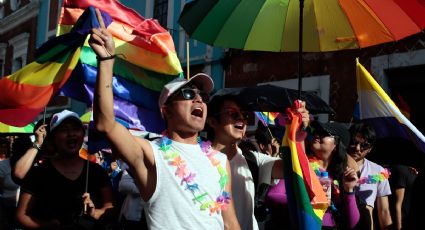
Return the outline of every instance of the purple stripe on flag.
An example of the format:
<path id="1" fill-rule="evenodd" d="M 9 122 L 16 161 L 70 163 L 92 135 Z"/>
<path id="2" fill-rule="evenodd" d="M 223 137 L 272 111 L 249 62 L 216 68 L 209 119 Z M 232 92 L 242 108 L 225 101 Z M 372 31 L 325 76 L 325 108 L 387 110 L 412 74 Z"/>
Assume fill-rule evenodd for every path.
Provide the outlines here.
<path id="1" fill-rule="evenodd" d="M 160 93 L 144 87 L 142 86 L 115 75 L 112 82 L 113 88 L 113 92 L 115 96 L 130 102 L 137 105 L 151 110 L 158 109 L 158 100 Z M 81 64 L 81 67 L 79 64 L 74 72 L 82 71 L 81 75 L 72 75 L 71 79 L 78 76 L 84 76 L 84 84 L 94 87 L 96 81 L 97 69 L 89 65 L 85 64 Z"/>
<path id="2" fill-rule="evenodd" d="M 156 133 L 161 133 L 165 128 L 165 124 L 161 116 L 158 106 L 153 110 L 145 108 L 141 106 L 137 106 L 132 103 L 122 99 L 114 96 L 114 109 L 116 117 L 128 123 L 129 127 L 133 129 L 138 129 Z M 70 78 L 61 90 L 62 94 L 85 103 L 90 107 L 91 107 L 93 100 L 93 94 L 94 88 L 88 85 L 84 85 L 84 79 L 75 77 L 74 78 Z"/>

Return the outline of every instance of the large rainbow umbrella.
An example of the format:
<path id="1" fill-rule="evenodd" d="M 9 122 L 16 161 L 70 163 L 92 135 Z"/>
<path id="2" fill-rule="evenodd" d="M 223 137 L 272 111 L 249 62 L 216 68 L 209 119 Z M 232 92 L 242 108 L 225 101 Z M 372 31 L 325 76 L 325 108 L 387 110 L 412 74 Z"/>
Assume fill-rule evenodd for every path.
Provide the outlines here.
<path id="1" fill-rule="evenodd" d="M 302 52 L 320 52 L 362 48 L 384 43 L 395 41 L 420 32 L 425 28 L 425 2 L 420 0 L 308 0 L 195 0 L 185 5 L 178 22 L 192 38 L 217 47 L 232 48 L 257 51 L 288 52 L 299 52 L 299 77 L 302 78 Z"/>

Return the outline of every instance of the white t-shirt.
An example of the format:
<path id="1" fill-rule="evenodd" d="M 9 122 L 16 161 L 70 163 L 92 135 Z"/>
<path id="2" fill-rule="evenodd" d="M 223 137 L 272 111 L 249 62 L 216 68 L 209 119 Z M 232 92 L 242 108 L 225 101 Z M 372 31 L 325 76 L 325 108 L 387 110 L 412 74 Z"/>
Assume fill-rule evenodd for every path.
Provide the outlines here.
<path id="1" fill-rule="evenodd" d="M 159 150 L 160 139 L 150 142 L 154 155 L 157 175 L 156 188 L 151 198 L 144 204 L 144 208 L 148 225 L 152 229 L 188 229 L 192 230 L 211 229 L 224 229 L 224 223 L 221 214 L 213 213 L 211 215 L 209 209 L 201 211 L 200 204 L 194 202 L 194 197 L 190 190 L 186 189 L 180 178 L 176 176 L 176 167 L 169 164 L 168 160 L 164 159 L 164 152 Z M 171 145 L 171 149 L 177 152 L 185 162 L 188 170 L 196 174 L 194 181 L 199 185 L 201 193 L 207 192 L 211 196 L 210 199 L 215 200 L 221 193 L 219 184 L 220 176 L 216 167 L 213 167 L 210 161 L 205 155 L 198 144 L 186 144 L 173 141 Z M 221 166 L 225 171 L 226 167 L 227 159 L 225 155 L 221 153 L 217 153 L 215 157 L 220 163 Z"/>
<path id="2" fill-rule="evenodd" d="M 357 188 L 357 193 L 359 197 L 365 201 L 369 206 L 374 207 L 375 202 L 376 198 L 391 195 L 391 191 L 388 179 L 383 180 L 377 183 L 368 183 L 360 184 Z M 383 167 L 375 163 L 370 161 L 365 158 L 363 165 L 360 170 L 361 174 L 360 179 L 369 177 L 370 176 L 376 175 L 384 171 Z"/>
<path id="3" fill-rule="evenodd" d="M 234 203 L 237 218 L 242 230 L 258 230 L 258 224 L 254 215 L 254 203 L 255 191 L 253 178 L 245 158 L 242 154 L 242 150 L 238 148 L 238 153 L 230 160 L 230 164 L 232 177 L 232 196 Z M 259 169 L 259 180 L 258 185 L 263 183 L 270 184 L 271 182 L 271 173 L 275 161 L 279 159 L 257 152 L 252 152 L 256 158 Z"/>

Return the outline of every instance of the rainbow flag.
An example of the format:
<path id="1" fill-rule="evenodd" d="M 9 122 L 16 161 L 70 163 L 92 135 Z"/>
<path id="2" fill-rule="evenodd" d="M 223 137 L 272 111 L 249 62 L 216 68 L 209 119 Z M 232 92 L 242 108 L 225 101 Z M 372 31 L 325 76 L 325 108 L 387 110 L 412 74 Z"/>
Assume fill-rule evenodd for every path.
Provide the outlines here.
<path id="1" fill-rule="evenodd" d="M 290 124 L 287 125 L 284 137 L 282 143 L 284 154 L 283 153 L 284 167 L 285 183 L 290 211 L 293 228 L 305 230 L 321 229 L 323 217 L 329 205 L 327 198 L 319 181 L 313 170 L 309 165 L 308 159 L 304 151 L 302 142 L 297 142 L 296 135 L 302 123 L 302 119 L 300 115 L 293 112 L 292 110 L 288 109 L 287 113 L 289 118 Z M 299 106 L 298 101 L 294 102 L 294 106 Z"/>
<path id="2" fill-rule="evenodd" d="M 77 19 L 89 6 L 96 7 L 109 14 L 113 20 L 108 28 L 114 39 L 118 56 L 115 62 L 113 73 L 114 96 L 116 117 L 128 123 L 130 128 L 160 133 L 164 130 L 165 126 L 160 114 L 157 102 L 163 85 L 177 77 L 182 77 L 182 69 L 175 50 L 172 38 L 168 31 L 161 27 L 155 19 L 145 19 L 133 10 L 124 6 L 117 1 L 109 0 L 87 0 L 83 1 L 71 0 L 64 0 L 58 26 L 58 34 L 63 34 L 70 30 Z M 80 63 L 76 68 L 73 75 L 62 89 L 62 94 L 84 102 L 91 106 L 93 99 L 93 92 L 97 71 L 97 62 L 94 53 L 86 42 L 81 50 Z"/>
<path id="3" fill-rule="evenodd" d="M 278 112 L 255 112 L 255 114 L 259 120 L 263 123 L 264 126 L 273 125 L 275 125 L 275 119 L 277 116 Z"/>
<path id="4" fill-rule="evenodd" d="M 358 115 L 360 119 L 374 128 L 378 138 L 394 137 L 398 137 L 412 141 L 421 151 L 425 152 L 425 138 L 423 134 L 407 119 L 396 105 L 365 68 L 361 65 L 357 58 L 356 63 L 357 86 L 358 102 Z"/>
<path id="5" fill-rule="evenodd" d="M 87 34 L 84 34 L 89 25 L 97 22 L 88 11 L 83 15 L 74 28 L 68 33 L 53 39 L 44 44 L 37 52 L 38 55 L 35 60 L 16 72 L 0 79 L 0 122 L 10 125 L 22 127 L 32 122 L 70 77 L 72 72 L 77 65 L 81 51 L 81 47 L 85 40 Z M 108 19 L 104 19 L 108 22 Z"/>

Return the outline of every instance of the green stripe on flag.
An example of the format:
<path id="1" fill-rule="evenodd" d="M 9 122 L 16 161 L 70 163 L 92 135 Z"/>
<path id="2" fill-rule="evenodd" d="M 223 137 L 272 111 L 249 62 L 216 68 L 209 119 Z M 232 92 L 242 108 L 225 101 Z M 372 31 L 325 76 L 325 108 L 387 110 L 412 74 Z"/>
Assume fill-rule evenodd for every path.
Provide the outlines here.
<path id="1" fill-rule="evenodd" d="M 116 58 L 113 71 L 115 76 L 117 75 L 125 79 L 140 85 L 142 85 L 147 88 L 156 91 L 161 91 L 164 85 L 175 78 L 181 76 L 168 75 L 155 72 L 144 69 L 128 62 L 120 58 Z M 92 66 L 97 67 L 96 55 L 90 47 L 83 46 L 82 51 L 80 58 L 81 63 L 87 64 Z"/>

